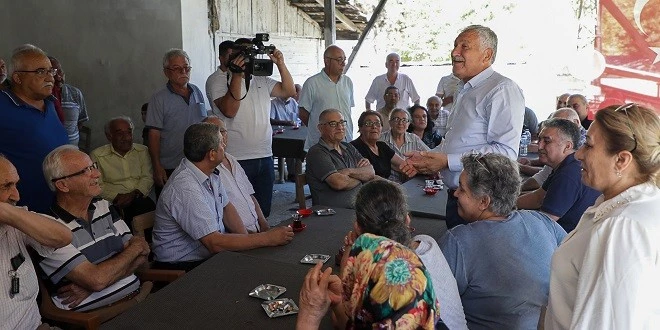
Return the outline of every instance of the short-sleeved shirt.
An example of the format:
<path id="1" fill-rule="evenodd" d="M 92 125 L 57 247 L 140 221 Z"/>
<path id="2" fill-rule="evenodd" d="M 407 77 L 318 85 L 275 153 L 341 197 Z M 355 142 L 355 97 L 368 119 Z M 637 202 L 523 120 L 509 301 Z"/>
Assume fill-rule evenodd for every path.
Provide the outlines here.
<path id="1" fill-rule="evenodd" d="M 20 253 L 25 259 L 16 270 L 19 281 L 19 293 L 10 297 L 11 282 L 7 273 L 2 274 L 7 279 L 0 281 L 0 319 L 2 323 L 0 329 L 36 329 L 41 323 L 41 318 L 36 300 L 39 289 L 37 276 L 30 256 L 25 245 L 31 246 L 39 255 L 49 256 L 55 249 L 43 246 L 17 229 L 5 224 L 0 224 L 0 269 L 5 272 L 13 268 L 10 260 Z"/>
<path id="2" fill-rule="evenodd" d="M 160 162 L 164 169 L 174 169 L 184 157 L 183 150 L 183 139 L 185 131 L 190 125 L 201 122 L 207 116 L 207 112 L 203 95 L 197 86 L 189 83 L 188 88 L 190 92 L 190 96 L 188 100 L 173 91 L 168 81 L 165 87 L 153 94 L 149 102 L 149 110 L 147 113 L 146 126 L 160 131 Z"/>
<path id="3" fill-rule="evenodd" d="M 405 153 L 415 151 L 429 151 L 430 149 L 421 139 L 420 137 L 413 133 L 407 132 L 404 133 L 404 142 L 401 147 L 398 147 L 392 137 L 391 130 L 389 130 L 381 134 L 380 140 L 386 142 L 397 154 L 403 158 Z"/>
<path id="4" fill-rule="evenodd" d="M 61 96 L 61 103 L 64 116 L 64 121 L 63 123 L 66 129 L 68 135 L 69 143 L 77 146 L 79 139 L 79 131 L 78 127 L 79 123 L 85 122 L 89 119 L 84 99 L 81 91 L 75 87 L 65 83 L 62 87 Z"/>
<path id="5" fill-rule="evenodd" d="M 270 124 L 271 92 L 278 82 L 270 77 L 254 76 L 250 79 L 249 91 L 246 91 L 244 78 L 241 79 L 241 90 L 240 95 L 234 95 L 235 98 L 239 99 L 245 96 L 240 102 L 239 108 L 235 116 L 230 118 L 223 115 L 213 101 L 224 96 L 228 93 L 228 82 L 233 74 L 225 72 L 218 68 L 207 80 L 206 85 L 207 96 L 212 104 L 213 109 L 224 122 L 230 142 L 225 150 L 239 160 L 257 159 L 272 156 L 272 128 Z"/>
<path id="6" fill-rule="evenodd" d="M 310 149 L 306 157 L 307 164 L 306 171 L 306 178 L 312 194 L 312 201 L 314 205 L 323 205 L 349 208 L 353 208 L 353 200 L 362 183 L 349 190 L 338 191 L 333 189 L 325 180 L 332 174 L 337 173 L 339 170 L 347 168 L 356 168 L 359 161 L 364 158 L 354 146 L 349 143 L 343 142 L 340 143 L 342 154 L 331 148 L 320 138 L 319 142 Z"/>
<path id="7" fill-rule="evenodd" d="M 18 204 L 27 206 L 32 211 L 40 213 L 49 214 L 54 195 L 48 186 L 43 174 L 42 163 L 47 154 L 59 146 L 67 144 L 68 140 L 67 134 L 59 119 L 55 110 L 53 98 L 49 97 L 45 100 L 45 111 L 41 111 L 22 101 L 9 90 L 1 90 L 0 95 L 0 114 L 3 118 L 0 122 L 0 153 L 4 154 L 16 168 L 21 180 L 18 184 L 21 199 Z"/>
<path id="8" fill-rule="evenodd" d="M 548 299 L 550 272 L 550 261 L 553 253 L 564 237 L 566 233 L 559 225 L 540 212 L 523 210 L 512 212 L 504 221 L 482 220 L 454 227 L 446 232 L 439 242 L 440 247 L 456 279 L 469 329 L 536 329 L 542 307 L 547 304 Z"/>
<path id="9" fill-rule="evenodd" d="M 65 276 L 86 260 L 95 265 L 105 261 L 122 252 L 125 244 L 129 241 L 132 236 L 130 230 L 121 217 L 118 211 L 105 200 L 99 199 L 89 204 L 88 211 L 90 222 L 74 216 L 55 203 L 51 209 L 58 221 L 64 224 L 72 231 L 73 237 L 72 243 L 65 247 L 57 249 L 50 256 L 40 256 L 39 265 L 45 275 L 51 284 L 48 285 L 53 301 L 58 308 L 69 309 L 54 293 L 61 287 L 71 283 Z M 119 300 L 139 288 L 140 283 L 137 277 L 132 274 L 99 291 L 94 292 L 76 307 L 70 310 L 84 311 L 104 306 Z"/>
<path id="10" fill-rule="evenodd" d="M 379 155 L 375 154 L 366 143 L 359 138 L 358 138 L 350 142 L 360 153 L 365 158 L 372 164 L 375 174 L 386 179 L 390 178 L 392 173 L 391 164 L 391 160 L 395 154 L 395 151 L 382 141 L 377 141 L 376 145 L 378 149 Z"/>
<path id="11" fill-rule="evenodd" d="M 258 220 L 258 215 L 255 208 L 256 207 L 252 196 L 255 192 L 243 168 L 232 155 L 225 153 L 225 157 L 231 165 L 231 171 L 222 164 L 217 167 L 222 184 L 228 195 L 228 199 L 236 209 L 246 229 L 251 232 L 260 232 Z"/>
<path id="12" fill-rule="evenodd" d="M 164 187 L 156 206 L 154 227 L 152 233 L 153 238 L 152 249 L 157 261 L 170 263 L 196 261 L 207 259 L 213 254 L 201 243 L 200 239 L 214 232 L 224 233 L 225 229 L 223 221 L 223 209 L 229 202 L 228 196 L 220 180 L 219 172 L 215 170 L 209 177 L 187 159 L 183 159 Z"/>
<path id="13" fill-rule="evenodd" d="M 285 101 L 278 97 L 271 99 L 270 118 L 275 120 L 290 121 L 295 122 L 298 118 L 298 104 L 296 100 L 292 98 L 290 98 Z"/>
<path id="14" fill-rule="evenodd" d="M 394 84 L 391 84 L 387 77 L 387 74 L 383 74 L 375 77 L 366 95 L 365 100 L 367 102 L 372 103 L 376 100 L 376 109 L 382 109 L 385 105 L 384 95 L 387 87 L 394 86 L 398 88 L 400 97 L 399 101 L 396 105 L 396 108 L 406 109 L 410 106 L 411 102 L 418 101 L 420 97 L 410 77 L 402 73 L 397 73 L 397 77 Z"/>
<path id="15" fill-rule="evenodd" d="M 335 84 L 323 70 L 319 73 L 307 79 L 304 84 L 301 93 L 299 101 L 299 107 L 303 108 L 309 113 L 308 124 L 308 135 L 306 140 L 304 149 L 307 150 L 312 146 L 319 142 L 320 133 L 317 127 L 319 120 L 319 116 L 325 109 L 339 109 L 343 117 L 347 122 L 346 127 L 346 137 L 344 141 L 348 142 L 353 140 L 353 125 L 351 113 L 351 109 L 354 105 L 353 84 L 350 78 L 343 74 Z"/>
<path id="16" fill-rule="evenodd" d="M 444 95 L 442 97 L 450 97 L 448 96 L 454 97 L 458 89 L 458 85 L 460 84 L 460 79 L 453 75 L 454 74 L 450 74 L 442 77 L 439 82 L 436 90 L 436 94 Z M 453 106 L 453 103 L 449 103 L 443 106 L 444 109 L 451 110 Z"/>
<path id="17" fill-rule="evenodd" d="M 433 121 L 434 125 L 433 130 L 434 128 L 434 133 L 435 133 L 443 138 L 445 134 L 447 129 L 447 123 L 450 112 L 444 108 L 439 111 L 438 117 L 434 120 Z"/>
<path id="18" fill-rule="evenodd" d="M 575 158 L 574 153 L 567 156 L 551 174 L 542 186 L 546 193 L 540 210 L 560 218 L 556 221 L 568 232 L 572 231 L 575 227 L 586 209 L 594 204 L 600 193 L 592 188 L 582 183 L 581 176 L 581 162 Z"/>

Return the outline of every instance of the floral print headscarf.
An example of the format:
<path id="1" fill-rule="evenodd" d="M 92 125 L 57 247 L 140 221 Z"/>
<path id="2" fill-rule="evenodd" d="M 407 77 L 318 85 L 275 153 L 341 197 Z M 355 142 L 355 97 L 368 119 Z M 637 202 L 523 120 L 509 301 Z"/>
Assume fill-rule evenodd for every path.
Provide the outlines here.
<path id="1" fill-rule="evenodd" d="M 390 239 L 372 234 L 364 234 L 357 238 L 351 249 L 346 265 L 342 273 L 343 293 L 344 305 L 349 319 L 346 329 L 433 329 L 439 314 L 439 307 L 429 274 L 421 261 L 414 251 Z"/>

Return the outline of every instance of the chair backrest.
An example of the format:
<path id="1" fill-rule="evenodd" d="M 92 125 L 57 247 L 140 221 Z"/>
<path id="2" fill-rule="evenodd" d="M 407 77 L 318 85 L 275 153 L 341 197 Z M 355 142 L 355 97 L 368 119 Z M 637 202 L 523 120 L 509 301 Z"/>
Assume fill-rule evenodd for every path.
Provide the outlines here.
<path id="1" fill-rule="evenodd" d="M 132 221 L 133 233 L 136 236 L 146 237 L 145 232 L 148 229 L 152 228 L 154 225 L 155 211 L 151 211 L 146 213 L 135 216 Z"/>
<path id="2" fill-rule="evenodd" d="M 296 177 L 296 185 L 295 189 L 296 197 L 296 201 L 298 202 L 300 210 L 301 209 L 306 209 L 306 199 L 304 191 L 304 187 L 307 183 L 305 174 L 297 174 Z"/>
<path id="3" fill-rule="evenodd" d="M 87 126 L 81 126 L 79 130 L 79 137 L 80 135 L 79 143 L 78 145 L 80 150 L 83 151 L 88 154 L 91 152 L 91 130 L 92 129 Z"/>

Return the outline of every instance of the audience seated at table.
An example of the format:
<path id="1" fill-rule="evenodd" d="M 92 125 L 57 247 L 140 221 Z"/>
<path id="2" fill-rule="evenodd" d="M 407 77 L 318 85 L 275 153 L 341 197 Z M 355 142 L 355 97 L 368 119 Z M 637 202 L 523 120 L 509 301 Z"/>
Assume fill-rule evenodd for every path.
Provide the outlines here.
<path id="1" fill-rule="evenodd" d="M 448 329 L 467 329 L 466 320 L 456 282 L 444 256 L 435 240 L 427 235 L 411 236 L 410 217 L 408 211 L 405 195 L 399 185 L 386 180 L 375 180 L 364 185 L 356 195 L 355 206 L 356 219 L 354 223 L 354 231 L 349 232 L 345 240 L 345 249 L 349 250 L 356 237 L 364 233 L 369 233 L 390 238 L 414 250 L 426 267 L 430 275 L 436 295 L 441 307 L 439 316 Z"/>
<path id="2" fill-rule="evenodd" d="M 515 201 L 519 194 L 520 178 L 516 163 L 502 154 L 469 154 L 462 157 L 463 169 L 459 178 L 459 186 L 455 193 L 458 200 L 458 214 L 468 222 L 448 230 L 438 243 L 456 279 L 469 329 L 535 329 L 543 306 L 547 304 L 550 272 L 550 257 L 566 234 L 558 224 L 540 212 L 515 209 Z"/>
<path id="3" fill-rule="evenodd" d="M 545 329 L 657 329 L 660 312 L 660 258 L 659 220 L 660 205 L 660 119 L 654 111 L 634 104 L 627 104 L 620 107 L 612 106 L 596 112 L 595 119 L 588 130 L 586 143 L 577 151 L 575 157 L 582 162 L 582 181 L 602 193 L 594 205 L 586 210 L 574 231 L 568 234 L 552 258 L 548 308 L 545 317 Z"/>
<path id="4" fill-rule="evenodd" d="M 254 195 L 254 190 L 245 172 L 240 164 L 233 156 L 225 152 L 222 162 L 217 168 L 220 176 L 220 180 L 228 195 L 229 200 L 236 209 L 243 223 L 245 231 L 239 232 L 231 231 L 235 233 L 253 233 L 265 231 L 269 230 L 269 225 Z M 229 143 L 227 131 L 223 121 L 217 116 L 212 115 L 207 117 L 204 121 L 218 126 L 223 138 L 224 147 Z"/>
<path id="5" fill-rule="evenodd" d="M 102 187 L 101 197 L 109 201 L 122 212 L 124 221 L 131 227 L 133 216 L 149 212 L 155 210 L 155 202 L 148 196 L 154 184 L 151 160 L 147 147 L 143 145 L 133 143 L 133 132 L 134 126 L 132 120 L 125 116 L 112 118 L 104 127 L 106 137 L 110 143 L 100 147 L 91 152 L 90 157 L 96 162 L 101 173 L 100 183 Z"/>
<path id="6" fill-rule="evenodd" d="M 410 121 L 410 115 L 406 110 L 400 109 L 394 109 L 387 120 L 390 122 L 390 129 L 382 133 L 380 139 L 385 142 L 395 151 L 397 155 L 403 158 L 404 157 L 404 153 L 416 151 L 426 151 L 430 150 L 426 144 L 422 141 L 420 137 L 407 131 Z"/>
<path id="7" fill-rule="evenodd" d="M 338 109 L 326 109 L 319 116 L 317 128 L 321 136 L 317 143 L 310 148 L 306 158 L 307 163 L 306 172 L 307 183 L 309 184 L 313 204 L 349 208 L 353 208 L 352 203 L 355 195 L 363 183 L 375 178 L 374 169 L 368 159 L 364 158 L 354 146 L 344 141 L 346 128 L 346 121 Z"/>
<path id="8" fill-rule="evenodd" d="M 412 119 L 410 127 L 408 128 L 408 132 L 413 133 L 419 137 L 431 149 L 432 149 L 439 145 L 443 137 L 434 132 L 434 123 L 430 121 L 427 109 L 419 105 L 413 105 L 408 110 Z"/>
<path id="9" fill-rule="evenodd" d="M 516 204 L 519 209 L 538 209 L 557 222 L 568 232 L 574 229 L 585 210 L 594 203 L 600 193 L 581 182 L 581 162 L 574 158 L 574 154 L 579 142 L 579 129 L 574 123 L 564 119 L 552 119 L 545 122 L 539 136 L 539 160 L 544 164 L 551 167 L 553 171 L 540 188 L 519 197 Z"/>
<path id="10" fill-rule="evenodd" d="M 369 160 L 374 169 L 375 174 L 385 179 L 391 179 L 397 182 L 405 181 L 406 177 L 401 175 L 397 170 L 405 160 L 402 157 L 396 154 L 395 151 L 384 142 L 379 140 L 382 129 L 382 116 L 377 112 L 368 110 L 362 113 L 358 120 L 358 125 L 360 134 L 357 139 L 350 142 L 360 153 L 364 157 Z"/>
<path id="11" fill-rule="evenodd" d="M 321 321 L 327 312 L 332 306 L 334 327 L 338 329 L 434 329 L 440 307 L 435 294 L 430 274 L 418 256 L 411 250 L 405 246 L 387 238 L 370 234 L 363 234 L 356 239 L 349 251 L 341 271 L 341 278 L 332 274 L 331 267 L 321 271 L 322 264 L 319 263 L 308 272 L 303 281 L 299 299 L 300 310 L 297 317 L 296 330 L 318 329 Z"/>
<path id="12" fill-rule="evenodd" d="M 71 145 L 64 145 L 53 150 L 46 157 L 43 163 L 44 175 L 51 189 L 55 191 L 56 200 L 51 210 L 58 220 L 69 228 L 73 235 L 73 242 L 49 255 L 42 256 L 38 262 L 46 277 L 51 283 L 48 287 L 55 305 L 62 309 L 81 311 L 86 311 L 114 303 L 136 293 L 140 286 L 140 281 L 134 274 L 135 270 L 147 261 L 150 249 L 144 238 L 132 236 L 130 230 L 117 211 L 107 200 L 94 198 L 101 194 L 101 187 L 99 183 L 100 173 L 97 167 L 86 154 Z"/>
<path id="13" fill-rule="evenodd" d="M 208 123 L 198 123 L 192 125 L 185 131 L 183 144 L 185 156 L 167 182 L 157 203 L 154 226 L 152 231 L 156 268 L 189 270 L 195 267 L 214 254 L 223 250 L 245 250 L 260 247 L 288 244 L 294 237 L 291 227 L 277 227 L 265 232 L 250 234 L 237 234 L 245 232 L 245 228 L 236 209 L 231 202 L 221 182 L 218 167 L 224 159 L 224 148 L 223 139 L 218 126 Z"/>

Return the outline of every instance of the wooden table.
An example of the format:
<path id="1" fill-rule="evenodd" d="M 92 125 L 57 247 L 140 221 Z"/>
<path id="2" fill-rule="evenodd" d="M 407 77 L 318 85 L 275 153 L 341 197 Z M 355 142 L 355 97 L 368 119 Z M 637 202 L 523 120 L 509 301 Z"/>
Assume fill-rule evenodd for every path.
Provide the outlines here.
<path id="1" fill-rule="evenodd" d="M 427 195 L 423 190 L 427 178 L 424 176 L 417 176 L 402 184 L 402 187 L 407 197 L 407 200 L 410 213 L 414 216 L 427 218 L 440 219 L 446 219 L 447 190 L 446 186 L 434 195 Z"/>
<path id="2" fill-rule="evenodd" d="M 273 135 L 272 142 L 272 146 L 273 156 L 278 158 L 278 183 L 284 183 L 284 158 L 296 158 L 295 170 L 296 168 L 296 174 L 302 173 L 302 161 L 304 160 L 306 153 L 304 150 L 304 146 L 307 135 L 307 126 L 300 126 L 297 130 L 290 126 L 282 126 L 272 125 L 273 133 L 277 132 L 280 126 L 285 132 Z"/>

